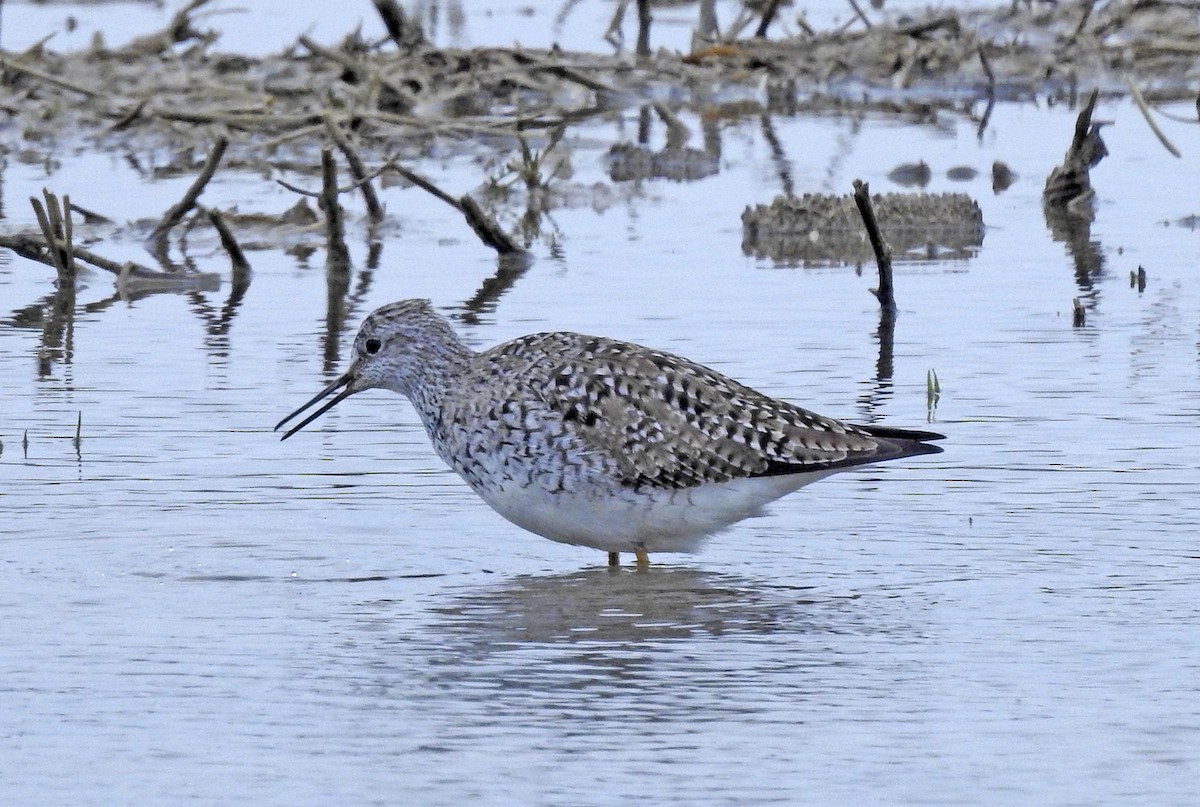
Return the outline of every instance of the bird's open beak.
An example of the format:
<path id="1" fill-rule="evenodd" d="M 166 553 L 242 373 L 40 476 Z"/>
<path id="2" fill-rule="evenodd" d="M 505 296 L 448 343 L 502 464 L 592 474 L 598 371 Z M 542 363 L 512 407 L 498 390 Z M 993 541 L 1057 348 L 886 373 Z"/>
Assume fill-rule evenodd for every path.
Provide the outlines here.
<path id="1" fill-rule="evenodd" d="M 332 408 L 346 398 L 358 391 L 353 384 L 355 377 L 352 369 L 341 376 L 311 399 L 283 419 L 275 427 L 273 431 L 277 431 L 288 422 L 341 388 L 345 388 L 335 397 L 282 435 L 281 440 L 285 440 Z"/>

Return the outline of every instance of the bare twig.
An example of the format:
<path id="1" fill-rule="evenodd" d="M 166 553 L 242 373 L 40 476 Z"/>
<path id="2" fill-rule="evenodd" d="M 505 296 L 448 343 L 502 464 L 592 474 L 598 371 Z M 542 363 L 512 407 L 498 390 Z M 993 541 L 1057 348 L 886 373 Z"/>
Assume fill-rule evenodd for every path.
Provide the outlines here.
<path id="1" fill-rule="evenodd" d="M 765 38 L 769 27 L 777 12 L 780 4 L 780 0 L 768 0 L 762 12 L 762 16 L 758 27 L 754 35 L 757 38 Z"/>
<path id="2" fill-rule="evenodd" d="M 533 70 L 545 71 L 563 79 L 580 85 L 595 92 L 612 93 L 616 92 L 614 87 L 589 76 L 581 71 L 564 65 L 548 62 L 538 55 L 514 49 L 510 54 L 514 61 Z"/>
<path id="3" fill-rule="evenodd" d="M 650 0 L 636 0 L 638 19 L 638 33 L 635 50 L 635 54 L 639 57 L 648 57 L 650 53 L 650 28 L 652 21 L 650 5 Z"/>
<path id="4" fill-rule="evenodd" d="M 1095 0 L 1086 0 L 1083 4 L 1083 12 L 1079 21 L 1075 29 L 1066 41 L 1067 46 L 1073 44 L 1083 31 L 1094 9 Z"/>
<path id="5" fill-rule="evenodd" d="M 856 179 L 853 183 L 855 201 L 864 222 L 876 258 L 879 274 L 879 287 L 873 291 L 885 312 L 893 312 L 897 309 L 894 294 L 892 267 L 892 252 L 882 235 L 871 202 L 868 184 Z"/>
<path id="6" fill-rule="evenodd" d="M 350 259 L 345 240 L 344 220 L 343 211 L 338 200 L 337 171 L 331 149 L 325 148 L 322 152 L 322 193 L 319 199 L 319 205 L 326 218 L 327 250 L 327 266 L 336 269 L 344 269 L 349 267 Z"/>
<path id="7" fill-rule="evenodd" d="M 356 149 L 340 126 L 329 112 L 325 112 L 324 119 L 326 130 L 345 158 L 357 186 L 361 190 L 370 220 L 375 223 L 382 222 L 385 216 L 384 210 L 372 185 L 365 166 Z"/>
<path id="8" fill-rule="evenodd" d="M 393 161 L 389 165 L 407 181 L 421 188 L 455 208 L 465 217 L 472 229 L 484 244 L 494 249 L 502 255 L 524 252 L 498 225 L 494 220 L 485 213 L 471 196 L 465 195 L 456 199 L 423 177 Z"/>
<path id="9" fill-rule="evenodd" d="M 169 265 L 168 253 L 169 249 L 168 241 L 170 230 L 181 222 L 186 215 L 194 208 L 205 187 L 212 178 L 229 143 L 228 139 L 219 135 L 198 176 L 185 193 L 182 199 L 168 210 L 148 238 L 152 245 L 152 254 L 165 266 Z"/>
<path id="10" fill-rule="evenodd" d="M 624 43 L 623 25 L 624 17 L 626 11 L 630 0 L 618 0 L 608 27 L 603 35 L 604 39 L 616 48 L 621 48 Z"/>
<path id="11" fill-rule="evenodd" d="M 62 198 L 61 211 L 59 215 L 62 222 L 62 227 L 65 243 L 65 253 L 68 272 L 73 279 L 76 275 L 76 267 L 74 258 L 73 239 L 73 222 L 71 212 L 70 195 L 64 194 Z M 44 189 L 44 193 L 49 196 L 49 192 Z"/>
<path id="12" fill-rule="evenodd" d="M 46 210 L 41 201 L 34 197 L 30 197 L 30 202 L 33 208 L 47 247 L 49 262 L 55 269 L 60 281 L 67 277 L 66 265 L 58 243 L 57 237 Z"/>
<path id="13" fill-rule="evenodd" d="M 43 194 L 45 205 L 34 196 L 30 200 L 43 235 L 51 264 L 55 267 L 60 288 L 73 287 L 76 275 L 73 242 L 73 228 L 70 211 L 70 201 L 68 196 L 64 196 L 61 205 L 58 196 L 44 187 Z"/>
<path id="14" fill-rule="evenodd" d="M 343 68 L 347 83 L 360 85 L 368 76 L 367 68 L 358 60 L 343 52 L 324 47 L 305 35 L 301 35 L 297 41 L 312 53 L 334 62 Z M 411 92 L 386 78 L 375 76 L 376 80 L 391 93 L 394 100 L 392 105 L 404 111 L 410 110 L 415 102 Z"/>
<path id="15" fill-rule="evenodd" d="M 667 140 L 668 146 L 683 147 L 691 137 L 691 133 L 687 125 L 682 122 L 676 114 L 660 102 L 653 102 L 652 107 L 667 127 Z"/>
<path id="16" fill-rule="evenodd" d="M 499 226 L 495 221 L 484 212 L 471 195 L 464 195 L 459 201 L 459 207 L 471 228 L 486 245 L 493 248 L 501 255 L 506 255 L 523 252 Z"/>
<path id="17" fill-rule="evenodd" d="M 360 83 L 364 77 L 363 73 L 364 69 L 359 62 L 347 54 L 334 50 L 329 49 L 317 43 L 305 34 L 298 37 L 298 42 L 313 54 L 334 62 L 341 66 L 346 72 L 346 76 L 349 82 L 355 84 Z"/>
<path id="18" fill-rule="evenodd" d="M 1126 82 L 1132 97 L 1151 130 L 1167 151 L 1177 158 L 1181 158 L 1181 154 L 1153 119 L 1149 108 L 1142 94 L 1133 81 L 1127 78 Z"/>
<path id="19" fill-rule="evenodd" d="M 0 56 L 0 66 L 6 69 L 23 73 L 42 82 L 92 98 L 100 97 L 101 93 L 57 77 L 4 56 Z"/>
<path id="20" fill-rule="evenodd" d="M 855 0 L 848 0 L 849 3 L 856 15 L 864 24 L 867 29 L 871 29 L 873 26 L 869 19 Z"/>
<path id="21" fill-rule="evenodd" d="M 389 162 L 389 167 L 410 183 L 426 191 L 462 212 L 461 205 L 459 201 L 433 184 L 425 178 L 396 162 Z"/>
<path id="22" fill-rule="evenodd" d="M 977 49 L 981 64 L 988 83 L 988 91 L 989 95 L 994 95 L 996 83 L 996 78 L 985 50 L 984 43 L 981 42 L 977 44 Z"/>

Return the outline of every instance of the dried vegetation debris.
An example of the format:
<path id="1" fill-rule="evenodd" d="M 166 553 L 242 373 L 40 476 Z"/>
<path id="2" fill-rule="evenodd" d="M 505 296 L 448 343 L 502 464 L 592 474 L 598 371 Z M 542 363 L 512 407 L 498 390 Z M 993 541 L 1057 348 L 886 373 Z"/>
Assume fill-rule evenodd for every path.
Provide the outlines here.
<path id="1" fill-rule="evenodd" d="M 806 35 L 781 41 L 751 40 L 716 46 L 690 54 L 686 61 L 695 64 L 718 63 L 751 71 L 764 71 L 774 79 L 801 82 L 825 92 L 845 83 L 851 91 L 865 86 L 905 90 L 920 89 L 937 97 L 986 88 L 1005 95 L 1085 83 L 1116 90 L 1127 78 L 1156 81 L 1164 92 L 1180 93 L 1200 74 L 1200 4 L 1192 0 L 1115 0 L 1103 4 L 1089 0 L 1082 3 L 1014 3 L 996 8 L 959 10 L 932 9 L 890 24 L 876 24 L 864 29 Z"/>
<path id="2" fill-rule="evenodd" d="M 800 196 L 781 195 L 769 204 L 747 207 L 742 215 L 744 253 L 781 262 L 797 262 L 807 264 L 860 263 L 871 260 L 873 252 L 852 195 L 804 194 Z M 898 261 L 968 257 L 982 244 L 984 229 L 981 210 L 975 200 L 963 193 L 884 193 L 871 196 L 880 228 Z"/>
<path id="3" fill-rule="evenodd" d="M 518 153 L 508 186 L 490 179 L 477 194 L 491 209 L 480 211 L 472 197 L 447 197 L 478 232 L 519 200 L 528 204 L 522 222 L 556 204 L 603 204 L 643 179 L 695 180 L 719 172 L 719 138 L 696 149 L 671 109 L 647 101 L 670 87 L 672 103 L 698 111 L 704 120 L 807 108 L 839 112 L 937 110 L 973 98 L 1006 98 L 1032 92 L 1071 95 L 1082 81 L 1121 92 L 1128 81 L 1153 86 L 1152 97 L 1177 96 L 1200 76 L 1200 0 L 1113 0 L 1102 5 L 1019 3 L 983 10 L 929 10 L 911 18 L 774 40 L 764 36 L 711 43 L 685 55 L 671 52 L 605 55 L 511 48 L 454 49 L 433 47 L 392 0 L 374 0 L 389 32 L 388 40 L 368 43 L 356 31 L 330 47 L 303 36 L 284 53 L 262 58 L 215 52 L 215 36 L 198 25 L 194 14 L 210 0 L 190 0 L 162 31 L 114 49 L 97 40 L 88 51 L 60 54 L 40 45 L 22 54 L 0 54 L 0 147 L 45 160 L 65 143 L 119 147 L 134 164 L 145 153 L 148 173 L 198 170 L 197 155 L 228 139 L 222 167 L 254 170 L 268 177 L 300 173 L 310 185 L 321 181 L 321 151 L 335 146 L 352 169 L 349 190 L 364 193 L 372 228 L 381 224 L 382 208 L 371 197 L 371 180 L 391 164 L 393 173 L 421 186 L 421 180 L 394 161 L 423 155 L 434 140 L 484 152 Z M 572 124 L 636 104 L 655 109 L 669 128 L 666 148 L 621 143 L 609 149 L 609 188 L 573 187 L 562 171 L 543 181 L 544 155 L 533 154 L 524 138 L 537 133 L 553 149 Z M 837 226 L 789 197 L 743 215 L 746 251 L 783 260 L 858 261 L 869 255 L 853 216 Z M 883 225 L 901 255 L 933 244 L 954 254 L 975 248 L 981 231 L 960 195 L 899 197 L 878 197 Z M 250 232 L 247 248 L 311 235 L 317 222 L 226 211 L 225 221 Z M 155 256 L 169 269 L 161 224 Z M 909 243 L 903 233 L 920 227 L 935 234 Z M 195 214 L 186 226 L 212 218 L 191 199 Z M 853 214 L 847 199 L 820 203 Z M 928 216 L 900 228 L 899 218 Z"/>
<path id="4" fill-rule="evenodd" d="M 862 98 L 862 89 L 922 89 L 922 99 L 960 99 L 963 93 L 987 89 L 1071 87 L 1080 82 L 1120 89 L 1126 79 L 1153 79 L 1159 92 L 1187 88 L 1200 74 L 1200 2 L 1188 0 L 1116 0 L 1102 5 L 1018 3 L 991 10 L 935 11 L 864 29 L 823 32 L 780 40 L 753 38 L 724 43 L 685 54 L 661 51 L 646 58 L 507 48 L 440 49 L 402 29 L 397 35 L 404 48 L 368 42 L 355 32 L 335 46 L 323 46 L 304 36 L 286 53 L 262 58 L 212 52 L 213 34 L 198 29 L 188 15 L 206 1 L 193 0 L 164 31 L 112 50 L 99 43 L 87 51 L 59 55 L 42 46 L 25 53 L 0 55 L 5 111 L 27 131 L 69 120 L 92 133 L 189 123 L 262 136 L 269 147 L 307 135 L 318 136 L 325 113 L 353 119 L 356 134 L 369 145 L 401 135 L 507 133 L 562 125 L 640 100 L 656 85 L 673 87 L 694 103 L 709 103 L 715 88 L 743 87 L 756 101 L 765 78 L 769 99 L 780 103 L 818 96 Z"/>

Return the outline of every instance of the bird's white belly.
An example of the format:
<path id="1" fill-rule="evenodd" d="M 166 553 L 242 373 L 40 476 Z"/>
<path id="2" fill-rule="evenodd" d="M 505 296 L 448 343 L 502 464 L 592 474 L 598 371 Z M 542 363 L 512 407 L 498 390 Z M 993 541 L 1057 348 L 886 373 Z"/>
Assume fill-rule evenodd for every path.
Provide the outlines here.
<path id="1" fill-rule="evenodd" d="M 590 547 L 611 552 L 690 552 L 698 550 L 704 539 L 735 522 L 760 513 L 764 505 L 835 471 L 739 479 L 679 490 L 586 492 L 582 491 L 550 491 L 540 487 L 515 485 L 478 492 L 497 513 L 526 530 L 559 542 Z"/>

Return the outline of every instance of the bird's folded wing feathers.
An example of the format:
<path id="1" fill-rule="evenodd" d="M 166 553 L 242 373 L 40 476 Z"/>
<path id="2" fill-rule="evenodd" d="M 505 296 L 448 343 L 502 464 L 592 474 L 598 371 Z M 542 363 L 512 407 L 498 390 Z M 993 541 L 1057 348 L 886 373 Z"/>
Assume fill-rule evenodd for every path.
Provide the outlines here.
<path id="1" fill-rule="evenodd" d="M 563 348 L 546 368 L 543 400 L 563 417 L 580 439 L 615 457 L 627 484 L 679 488 L 746 477 L 814 471 L 860 462 L 875 455 L 880 443 L 864 431 L 764 395 L 713 370 L 672 355 L 602 338 L 577 336 L 581 341 Z"/>

